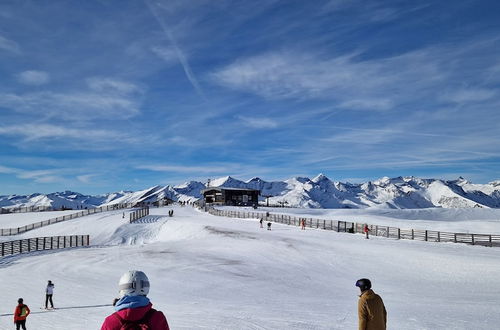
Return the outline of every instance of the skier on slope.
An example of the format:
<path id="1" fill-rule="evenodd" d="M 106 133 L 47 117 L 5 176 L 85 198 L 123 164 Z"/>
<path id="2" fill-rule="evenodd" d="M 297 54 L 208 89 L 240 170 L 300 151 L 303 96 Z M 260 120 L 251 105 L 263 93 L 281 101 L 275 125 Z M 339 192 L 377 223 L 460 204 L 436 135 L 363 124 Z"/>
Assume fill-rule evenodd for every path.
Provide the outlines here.
<path id="1" fill-rule="evenodd" d="M 51 308 L 54 308 L 54 306 L 52 298 L 54 289 L 54 285 L 51 280 L 48 280 L 48 283 L 46 289 L 45 310 L 46 309 L 48 309 L 48 303 L 50 300 Z"/>
<path id="2" fill-rule="evenodd" d="M 27 330 L 25 325 L 27 316 L 30 314 L 30 310 L 28 306 L 23 303 L 23 298 L 19 298 L 18 300 L 18 304 L 16 307 L 14 314 L 14 322 L 16 325 L 16 330 L 20 330 L 21 326 L 23 330 Z"/>
<path id="3" fill-rule="evenodd" d="M 369 234 L 370 230 L 367 224 L 365 224 L 363 230 L 366 235 L 365 238 L 368 239 L 369 239 Z"/>
<path id="4" fill-rule="evenodd" d="M 371 288 L 371 280 L 364 278 L 356 281 L 356 286 L 360 288 L 361 294 L 358 303 L 358 310 L 359 330 L 386 330 L 387 318 L 387 313 L 383 301 L 380 296 L 375 293 Z"/>
<path id="5" fill-rule="evenodd" d="M 168 323 L 163 313 L 152 308 L 152 304 L 147 297 L 149 290 L 149 280 L 143 271 L 132 270 L 123 274 L 119 281 L 119 291 L 120 299 L 114 305 L 115 312 L 107 317 L 101 327 L 101 330 L 138 329 L 169 330 Z"/>

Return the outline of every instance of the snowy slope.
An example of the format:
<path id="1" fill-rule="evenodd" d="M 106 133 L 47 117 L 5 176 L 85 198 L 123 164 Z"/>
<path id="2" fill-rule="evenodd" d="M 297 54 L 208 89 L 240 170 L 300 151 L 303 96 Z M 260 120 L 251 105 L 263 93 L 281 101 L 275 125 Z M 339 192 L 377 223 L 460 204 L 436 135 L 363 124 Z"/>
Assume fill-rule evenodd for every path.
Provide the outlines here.
<path id="1" fill-rule="evenodd" d="M 28 329 L 73 330 L 99 329 L 104 318 L 112 312 L 111 302 L 117 293 L 117 282 L 122 273 L 130 269 L 142 269 L 148 274 L 151 284 L 150 297 L 155 307 L 165 312 L 172 329 L 228 329 L 292 329 L 356 329 L 358 289 L 353 285 L 358 278 L 367 277 L 372 280 L 375 291 L 382 296 L 388 311 L 388 328 L 409 330 L 426 329 L 495 329 L 500 321 L 497 303 L 500 290 L 496 284 L 500 266 L 497 249 L 455 244 L 402 241 L 378 238 L 367 240 L 361 236 L 309 229 L 302 232 L 299 228 L 275 224 L 272 231 L 260 229 L 257 220 L 224 218 L 207 215 L 188 207 L 174 207 L 174 218 L 164 217 L 153 223 L 129 224 L 122 217 L 122 212 L 110 212 L 77 219 L 33 231 L 30 235 L 90 233 L 93 247 L 23 255 L 0 259 L 2 303 L 0 307 L 0 329 L 12 329 L 12 312 L 19 297 L 23 297 L 34 313 L 28 317 Z M 55 283 L 54 301 L 59 310 L 47 312 L 38 309 L 44 297 L 44 288 L 48 278 Z M 165 216 L 170 208 L 153 208 L 152 213 Z M 364 210 L 338 210 L 345 212 L 360 212 Z"/>
<path id="2" fill-rule="evenodd" d="M 267 200 L 273 205 L 282 204 L 293 207 L 310 208 L 365 208 L 370 207 L 392 209 L 413 209 L 439 207 L 450 208 L 469 208 L 473 207 L 500 208 L 500 182 L 496 181 L 483 185 L 473 184 L 462 178 L 449 181 L 434 179 L 424 179 L 412 177 L 385 178 L 360 184 L 345 183 L 332 181 L 322 173 L 312 179 L 301 177 L 291 178 L 284 181 L 275 181 L 267 182 L 259 178 L 243 181 L 228 176 L 210 181 L 210 186 L 257 189 L 261 191 L 261 201 Z M 87 196 L 72 192 L 55 193 L 46 195 L 36 194 L 25 196 L 0 196 L 0 207 L 28 206 L 51 206 L 55 208 L 68 207 L 92 207 L 124 203 L 153 202 L 166 198 L 176 201 L 193 201 L 201 198 L 201 190 L 207 187 L 204 183 L 194 181 L 190 181 L 181 185 L 175 186 L 155 186 L 140 191 L 132 192 L 121 191 L 104 195 L 92 196 Z"/>

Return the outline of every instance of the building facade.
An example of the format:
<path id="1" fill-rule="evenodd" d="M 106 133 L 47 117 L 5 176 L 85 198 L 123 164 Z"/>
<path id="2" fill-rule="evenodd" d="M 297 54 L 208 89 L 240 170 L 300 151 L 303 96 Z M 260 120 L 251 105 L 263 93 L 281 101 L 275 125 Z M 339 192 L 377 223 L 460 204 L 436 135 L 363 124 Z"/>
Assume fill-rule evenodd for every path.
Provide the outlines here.
<path id="1" fill-rule="evenodd" d="M 240 188 L 211 187 L 209 187 L 201 191 L 204 197 L 204 202 L 208 204 L 214 204 L 236 206 L 258 206 L 258 199 L 260 192 L 259 190 Z"/>

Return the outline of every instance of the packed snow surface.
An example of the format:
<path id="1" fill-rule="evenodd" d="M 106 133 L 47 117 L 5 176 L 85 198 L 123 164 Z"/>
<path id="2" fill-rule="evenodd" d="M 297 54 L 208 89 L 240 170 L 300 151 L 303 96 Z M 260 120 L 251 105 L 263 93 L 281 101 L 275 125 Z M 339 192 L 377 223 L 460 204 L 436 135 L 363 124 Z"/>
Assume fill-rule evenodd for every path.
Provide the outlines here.
<path id="1" fill-rule="evenodd" d="M 462 233 L 493 234 L 500 235 L 500 209 L 484 209 L 480 208 L 460 209 L 433 208 L 423 209 L 385 209 L 381 208 L 355 209 L 318 209 L 296 208 L 259 208 L 255 210 L 249 207 L 229 207 L 217 207 L 221 209 L 244 212 L 255 212 L 264 214 L 266 212 L 285 214 L 297 217 L 364 223 L 375 225 L 397 227 L 403 229 L 412 229 Z"/>
<path id="2" fill-rule="evenodd" d="M 68 210 L 64 211 L 58 211 L 36 212 L 18 213 L 14 213 L 4 214 L 0 216 L 0 228 L 15 228 L 24 226 L 30 224 L 47 220 L 71 214 L 78 213 L 78 210 Z"/>
<path id="3" fill-rule="evenodd" d="M 500 323 L 498 275 L 500 271 L 499 249 L 450 243 L 436 243 L 376 238 L 366 240 L 363 236 L 311 229 L 303 231 L 296 227 L 273 223 L 271 231 L 259 228 L 258 219 L 237 219 L 212 216 L 192 208 L 175 206 L 174 217 L 166 217 L 170 208 L 151 209 L 151 215 L 141 223 L 129 224 L 122 211 L 105 212 L 63 222 L 28 232 L 20 237 L 55 235 L 91 234 L 91 247 L 24 254 L 0 259 L 2 303 L 0 307 L 0 329 L 14 328 L 12 314 L 18 298 L 22 296 L 33 312 L 27 319 L 27 329 L 72 329 L 76 330 L 99 329 L 105 317 L 113 312 L 111 302 L 117 294 L 117 280 L 126 270 L 137 269 L 145 271 L 151 282 L 150 297 L 154 307 L 164 312 L 172 329 L 357 329 L 357 302 L 359 292 L 353 283 L 364 276 L 372 280 L 374 291 L 381 295 L 388 309 L 388 329 L 496 329 Z M 49 279 L 55 283 L 54 303 L 59 309 L 52 311 L 41 310 L 45 286 Z M 0 227 L 4 217 L 0 214 Z M 404 221 L 396 216 L 394 221 Z M 454 221 L 442 221 L 451 225 Z"/>

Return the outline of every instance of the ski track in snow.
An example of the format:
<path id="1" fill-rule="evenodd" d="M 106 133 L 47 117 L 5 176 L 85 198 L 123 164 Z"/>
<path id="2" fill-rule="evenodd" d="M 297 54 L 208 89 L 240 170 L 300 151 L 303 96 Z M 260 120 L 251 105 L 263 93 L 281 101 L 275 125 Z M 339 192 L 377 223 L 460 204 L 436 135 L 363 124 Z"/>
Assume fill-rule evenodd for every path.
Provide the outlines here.
<path id="1" fill-rule="evenodd" d="M 19 297 L 23 297 L 34 313 L 28 317 L 27 329 L 72 329 L 76 330 L 99 329 L 105 317 L 113 312 L 110 305 L 117 292 L 117 282 L 122 273 L 130 269 L 144 269 L 151 281 L 150 297 L 154 307 L 165 312 L 172 329 L 353 329 L 357 327 L 357 309 L 358 291 L 354 284 L 358 278 L 365 277 L 372 279 L 374 290 L 382 296 L 388 309 L 388 329 L 493 329 L 499 324 L 498 299 L 500 288 L 496 285 L 500 271 L 499 249 L 458 244 L 403 241 L 374 237 L 367 241 L 362 235 L 353 235 L 310 229 L 302 231 L 297 227 L 274 224 L 271 231 L 259 228 L 258 219 L 237 219 L 212 216 L 191 208 L 175 206 L 151 209 L 151 222 L 128 224 L 128 217 L 122 218 L 123 211 L 111 211 L 71 220 L 34 230 L 14 238 L 57 235 L 90 234 L 92 247 L 30 253 L 0 259 L 2 303 L 0 307 L 0 329 L 12 328 L 12 313 Z M 48 278 L 55 283 L 54 302 L 60 310 L 45 312 L 38 309 L 44 302 L 44 290 Z M 174 208 L 174 217 L 165 216 Z M 428 211 L 428 218 L 432 221 L 432 211 Z M 436 211 L 435 218 L 442 215 Z"/>

